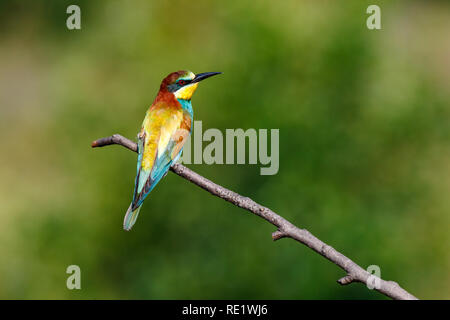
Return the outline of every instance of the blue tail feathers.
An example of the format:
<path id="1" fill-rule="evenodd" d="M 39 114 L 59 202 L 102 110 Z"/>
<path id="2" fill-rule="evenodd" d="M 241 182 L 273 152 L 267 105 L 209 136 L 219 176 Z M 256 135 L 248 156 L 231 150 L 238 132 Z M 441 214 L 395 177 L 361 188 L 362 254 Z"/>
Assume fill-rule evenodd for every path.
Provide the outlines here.
<path id="1" fill-rule="evenodd" d="M 138 217 L 142 204 L 133 211 L 132 209 L 132 205 L 131 203 L 127 211 L 124 219 L 123 226 L 124 230 L 128 231 L 131 230 L 131 229 L 135 223 Z"/>

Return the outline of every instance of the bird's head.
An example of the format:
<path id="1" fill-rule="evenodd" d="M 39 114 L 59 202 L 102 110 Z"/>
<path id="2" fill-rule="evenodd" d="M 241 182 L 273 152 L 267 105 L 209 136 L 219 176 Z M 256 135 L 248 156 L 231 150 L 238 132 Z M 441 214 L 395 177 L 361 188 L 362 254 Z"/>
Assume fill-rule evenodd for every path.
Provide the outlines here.
<path id="1" fill-rule="evenodd" d="M 163 80 L 161 86 L 160 90 L 172 92 L 175 95 L 176 99 L 186 100 L 190 100 L 198 86 L 198 83 L 203 80 L 210 77 L 222 73 L 220 72 L 212 72 L 200 73 L 196 75 L 189 71 L 178 71 L 170 74 Z"/>

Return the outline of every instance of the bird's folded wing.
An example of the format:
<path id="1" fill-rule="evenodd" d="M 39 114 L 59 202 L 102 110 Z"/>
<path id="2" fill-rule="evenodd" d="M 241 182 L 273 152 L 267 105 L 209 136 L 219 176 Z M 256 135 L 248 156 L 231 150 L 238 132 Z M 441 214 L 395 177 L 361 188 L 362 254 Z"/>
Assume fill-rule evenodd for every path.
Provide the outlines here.
<path id="1" fill-rule="evenodd" d="M 138 208 L 148 194 L 167 172 L 175 159 L 181 151 L 184 143 L 190 132 L 190 117 L 189 120 L 189 130 L 186 129 L 186 113 L 179 109 L 165 109 L 163 110 L 152 110 L 148 118 L 148 121 L 144 121 L 143 129 L 145 133 L 144 141 L 142 143 L 142 152 L 139 148 L 137 175 L 135 183 L 135 192 L 133 198 L 133 207 Z"/>
<path id="2" fill-rule="evenodd" d="M 144 153 L 144 147 L 146 139 L 146 135 L 143 127 L 137 137 L 138 139 L 137 145 L 138 149 L 138 153 L 137 170 L 135 181 L 135 186 L 133 196 L 132 204 L 132 208 L 134 208 L 136 203 L 137 197 L 139 193 L 141 188 L 138 187 L 142 184 L 139 182 L 143 180 L 145 181 L 146 180 L 148 176 L 147 172 L 151 171 L 150 170 L 146 170 L 142 168 L 142 161 Z"/>

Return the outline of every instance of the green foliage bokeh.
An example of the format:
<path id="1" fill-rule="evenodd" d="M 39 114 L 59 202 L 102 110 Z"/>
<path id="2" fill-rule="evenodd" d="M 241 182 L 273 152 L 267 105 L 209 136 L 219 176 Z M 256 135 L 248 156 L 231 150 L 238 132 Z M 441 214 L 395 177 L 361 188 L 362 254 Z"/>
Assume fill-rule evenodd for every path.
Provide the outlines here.
<path id="1" fill-rule="evenodd" d="M 272 243 L 270 235 L 275 229 L 266 222 L 213 196 L 170 172 L 146 200 L 135 228 L 130 233 L 122 231 L 122 219 L 131 199 L 134 180 L 136 155 L 117 146 L 94 150 L 89 147 L 92 140 L 115 133 L 134 138 L 164 76 L 181 68 L 195 72 L 222 71 L 224 75 L 202 82 L 193 99 L 196 120 L 202 120 L 204 128 L 280 128 L 280 170 L 275 176 L 260 176 L 258 165 L 188 165 L 195 171 L 270 208 L 297 225 L 308 230 L 364 267 L 379 264 L 382 278 L 394 280 L 419 298 L 450 298 L 449 264 L 450 120 L 449 91 L 450 5 L 440 1 L 375 1 L 382 9 L 382 30 L 370 31 L 366 27 L 368 1 L 122 1 L 0 1 L 0 126 L 2 156 L 0 160 L 0 298 L 63 299 L 379 299 L 383 296 L 360 285 L 341 287 L 335 282 L 344 272 L 304 246 L 287 239 Z M 76 3 L 82 8 L 82 29 L 71 31 L 66 28 L 66 6 Z M 81 266 L 82 290 L 67 290 L 65 268 L 72 264 Z"/>

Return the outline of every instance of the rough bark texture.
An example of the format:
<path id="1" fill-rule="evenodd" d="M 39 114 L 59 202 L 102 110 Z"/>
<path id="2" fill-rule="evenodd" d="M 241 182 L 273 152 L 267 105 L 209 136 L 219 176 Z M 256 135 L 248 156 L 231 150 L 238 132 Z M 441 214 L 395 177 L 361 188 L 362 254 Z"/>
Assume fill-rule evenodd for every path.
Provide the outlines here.
<path id="1" fill-rule="evenodd" d="M 361 282 L 387 296 L 393 299 L 410 300 L 416 300 L 417 298 L 399 286 L 396 282 L 383 280 L 371 274 L 357 264 L 353 261 L 311 234 L 308 230 L 298 228 L 290 222 L 268 208 L 261 205 L 249 198 L 236 193 L 217 184 L 209 180 L 180 164 L 174 164 L 170 170 L 175 173 L 212 194 L 248 211 L 264 219 L 278 228 L 272 235 L 272 239 L 275 241 L 282 238 L 290 238 L 299 242 L 305 245 L 332 262 L 345 271 L 347 275 L 337 281 L 340 285 L 345 285 L 355 282 Z M 92 142 L 92 147 L 100 147 L 113 144 L 117 144 L 125 147 L 135 152 L 137 151 L 137 147 L 136 143 L 117 134 L 108 137 L 99 139 Z"/>

